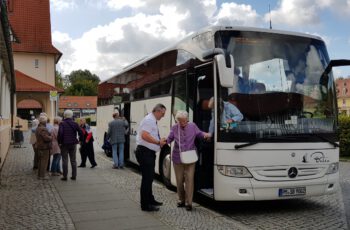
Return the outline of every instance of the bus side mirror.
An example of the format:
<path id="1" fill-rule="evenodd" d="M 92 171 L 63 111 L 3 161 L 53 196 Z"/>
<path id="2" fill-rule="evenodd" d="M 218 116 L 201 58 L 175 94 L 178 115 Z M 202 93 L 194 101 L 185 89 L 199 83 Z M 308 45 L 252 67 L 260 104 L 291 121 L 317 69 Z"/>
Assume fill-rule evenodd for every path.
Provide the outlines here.
<path id="1" fill-rule="evenodd" d="M 215 61 L 216 59 L 217 66 L 220 82 L 222 87 L 231 88 L 233 87 L 234 65 L 233 55 L 229 55 L 228 56 L 226 59 L 224 54 L 219 54 L 215 56 Z"/>

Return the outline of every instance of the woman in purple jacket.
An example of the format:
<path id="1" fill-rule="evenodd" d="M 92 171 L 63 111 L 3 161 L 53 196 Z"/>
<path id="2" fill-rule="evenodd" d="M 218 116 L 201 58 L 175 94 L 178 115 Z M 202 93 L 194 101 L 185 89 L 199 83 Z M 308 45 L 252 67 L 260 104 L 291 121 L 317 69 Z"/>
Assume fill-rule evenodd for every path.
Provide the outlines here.
<path id="1" fill-rule="evenodd" d="M 194 181 L 195 163 L 187 164 L 182 164 L 180 157 L 180 148 L 182 152 L 190 150 L 196 150 L 195 141 L 196 138 L 201 138 L 208 139 L 211 135 L 202 131 L 198 128 L 196 124 L 188 121 L 188 113 L 185 111 L 178 111 L 175 117 L 177 123 L 172 127 L 169 135 L 167 139 L 167 144 L 170 144 L 173 140 L 175 142 L 172 154 L 172 160 L 174 164 L 177 186 L 177 191 L 179 199 L 179 202 L 177 203 L 177 207 L 186 207 L 187 212 L 192 210 L 192 204 L 194 185 Z M 182 144 L 179 149 L 179 143 Z"/>

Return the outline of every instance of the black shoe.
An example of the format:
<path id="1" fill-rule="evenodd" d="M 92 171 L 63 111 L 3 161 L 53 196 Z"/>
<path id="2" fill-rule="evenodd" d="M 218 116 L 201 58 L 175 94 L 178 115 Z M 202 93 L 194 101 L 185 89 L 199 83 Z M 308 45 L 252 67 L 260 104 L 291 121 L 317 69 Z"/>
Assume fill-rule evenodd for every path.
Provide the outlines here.
<path id="1" fill-rule="evenodd" d="M 161 202 L 159 202 L 155 200 L 152 202 L 152 205 L 157 206 L 161 206 L 164 204 Z"/>
<path id="2" fill-rule="evenodd" d="M 76 180 L 76 177 L 70 177 L 71 180 Z"/>
<path id="3" fill-rule="evenodd" d="M 67 181 L 67 178 L 66 177 L 62 177 L 61 180 L 63 181 Z"/>
<path id="4" fill-rule="evenodd" d="M 186 205 L 186 210 L 188 211 L 192 211 L 192 205 Z"/>
<path id="5" fill-rule="evenodd" d="M 97 164 L 93 165 L 90 167 L 93 168 L 97 166 Z"/>
<path id="6" fill-rule="evenodd" d="M 159 208 L 155 206 L 151 205 L 145 208 L 140 208 L 143 210 L 141 211 L 146 211 L 150 212 L 155 211 L 159 211 Z"/>
<path id="7" fill-rule="evenodd" d="M 185 202 L 178 202 L 177 205 L 177 207 L 185 207 Z"/>
<path id="8" fill-rule="evenodd" d="M 87 167 L 84 165 L 79 165 L 78 167 L 83 168 Z"/>

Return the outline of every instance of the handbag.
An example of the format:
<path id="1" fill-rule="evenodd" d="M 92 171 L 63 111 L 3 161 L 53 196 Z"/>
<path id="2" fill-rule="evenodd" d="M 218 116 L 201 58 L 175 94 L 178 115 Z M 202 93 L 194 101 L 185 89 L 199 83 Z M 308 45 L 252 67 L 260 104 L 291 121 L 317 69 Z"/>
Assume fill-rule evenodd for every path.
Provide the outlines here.
<path id="1" fill-rule="evenodd" d="M 196 150 L 181 151 L 180 130 L 180 126 L 179 124 L 178 129 L 179 144 L 180 156 L 181 162 L 184 164 L 190 164 L 194 163 L 198 161 L 198 158 Z"/>

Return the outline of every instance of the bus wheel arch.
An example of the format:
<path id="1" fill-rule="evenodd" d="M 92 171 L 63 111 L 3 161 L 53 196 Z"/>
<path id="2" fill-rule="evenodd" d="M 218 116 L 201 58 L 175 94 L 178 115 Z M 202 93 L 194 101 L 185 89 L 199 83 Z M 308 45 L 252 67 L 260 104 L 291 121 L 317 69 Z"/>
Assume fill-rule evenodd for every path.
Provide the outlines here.
<path id="1" fill-rule="evenodd" d="M 170 148 L 164 147 L 161 151 L 160 157 L 159 168 L 160 175 L 164 184 L 168 187 L 168 188 L 172 186 L 171 183 L 171 159 Z"/>

